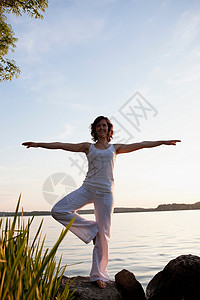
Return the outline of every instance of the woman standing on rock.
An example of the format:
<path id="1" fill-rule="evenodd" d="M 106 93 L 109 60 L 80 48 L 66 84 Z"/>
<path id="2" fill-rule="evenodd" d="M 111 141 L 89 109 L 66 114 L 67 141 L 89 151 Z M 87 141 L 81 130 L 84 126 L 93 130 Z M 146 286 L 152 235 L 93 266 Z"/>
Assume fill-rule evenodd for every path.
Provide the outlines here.
<path id="1" fill-rule="evenodd" d="M 66 196 L 54 205 L 52 209 L 52 216 L 58 221 L 66 227 L 75 215 L 76 218 L 70 229 L 77 236 L 86 243 L 93 241 L 94 245 L 92 268 L 90 274 L 90 280 L 97 283 L 100 288 L 105 288 L 107 283 L 110 279 L 107 271 L 108 257 L 108 245 L 110 236 L 111 216 L 113 211 L 114 199 L 113 190 L 114 186 L 113 171 L 115 159 L 117 154 L 130 152 L 145 148 L 156 147 L 162 145 L 174 145 L 181 140 L 155 141 L 145 141 L 140 143 L 124 144 L 109 144 L 113 136 L 113 126 L 108 118 L 103 116 L 98 116 L 91 125 L 91 133 L 94 143 L 85 142 L 76 144 L 72 143 L 62 143 L 58 142 L 48 143 L 44 143 L 26 142 L 22 144 L 28 148 L 33 147 L 39 147 L 49 149 L 60 149 L 75 152 L 82 152 L 86 154 L 88 161 L 88 171 L 81 187 Z M 96 221 L 86 220 L 75 212 L 90 203 L 94 203 L 94 208 Z"/>

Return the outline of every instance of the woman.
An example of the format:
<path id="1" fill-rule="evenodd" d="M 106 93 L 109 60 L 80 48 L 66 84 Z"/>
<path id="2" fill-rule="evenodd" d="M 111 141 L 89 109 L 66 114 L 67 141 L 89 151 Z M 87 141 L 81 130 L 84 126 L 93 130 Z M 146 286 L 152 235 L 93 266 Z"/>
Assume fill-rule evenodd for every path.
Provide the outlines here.
<path id="1" fill-rule="evenodd" d="M 40 147 L 48 149 L 60 149 L 75 152 L 82 152 L 86 154 L 88 161 L 88 171 L 81 187 L 66 196 L 57 203 L 52 209 L 52 216 L 63 225 L 66 226 L 75 215 L 76 217 L 70 229 L 77 236 L 86 243 L 93 241 L 94 245 L 92 268 L 90 274 L 90 280 L 97 283 L 100 288 L 105 288 L 106 284 L 109 280 L 109 276 L 107 271 L 108 255 L 108 246 L 110 235 L 111 217 L 113 210 L 114 199 L 113 190 L 114 185 L 113 172 L 115 159 L 117 154 L 130 152 L 145 148 L 156 147 L 162 145 L 174 145 L 181 140 L 155 141 L 145 141 L 140 143 L 124 144 L 109 144 L 113 136 L 113 126 L 108 118 L 103 116 L 98 116 L 91 125 L 91 133 L 94 143 L 85 142 L 76 144 L 72 143 L 62 143 L 58 142 L 48 143 L 44 143 L 26 142 L 22 144 L 28 148 L 33 147 Z M 90 202 L 94 204 L 95 215 L 96 221 L 88 221 L 75 212 Z"/>

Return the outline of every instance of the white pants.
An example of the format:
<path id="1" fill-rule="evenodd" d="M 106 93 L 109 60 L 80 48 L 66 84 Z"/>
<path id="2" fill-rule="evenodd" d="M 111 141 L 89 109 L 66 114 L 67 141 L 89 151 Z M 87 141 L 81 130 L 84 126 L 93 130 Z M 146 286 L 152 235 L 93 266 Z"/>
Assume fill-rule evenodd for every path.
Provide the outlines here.
<path id="1" fill-rule="evenodd" d="M 66 196 L 57 203 L 55 205 L 52 209 L 52 216 L 58 221 L 65 226 L 67 226 L 71 219 L 75 216 L 77 216 L 70 229 L 70 230 L 82 240 L 86 243 L 89 243 L 96 235 L 95 247 L 94 245 L 92 267 L 90 275 L 90 280 L 93 281 L 100 280 L 105 281 L 109 281 L 109 276 L 107 271 L 108 257 L 108 246 L 110 235 L 111 217 L 113 210 L 114 198 L 112 192 L 106 192 L 106 193 L 88 189 L 84 185 L 79 188 Z M 90 203 L 94 203 L 94 208 L 96 220 L 97 221 L 87 220 L 76 213 L 77 210 Z"/>

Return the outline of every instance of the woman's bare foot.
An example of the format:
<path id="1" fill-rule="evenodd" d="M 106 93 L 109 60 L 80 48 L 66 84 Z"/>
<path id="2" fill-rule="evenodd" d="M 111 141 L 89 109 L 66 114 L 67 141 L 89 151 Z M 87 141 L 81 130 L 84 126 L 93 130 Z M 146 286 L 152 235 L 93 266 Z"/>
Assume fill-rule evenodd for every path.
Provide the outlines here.
<path id="1" fill-rule="evenodd" d="M 101 280 L 97 280 L 96 283 L 98 287 L 102 289 L 106 288 L 107 285 L 106 282 L 105 282 Z"/>

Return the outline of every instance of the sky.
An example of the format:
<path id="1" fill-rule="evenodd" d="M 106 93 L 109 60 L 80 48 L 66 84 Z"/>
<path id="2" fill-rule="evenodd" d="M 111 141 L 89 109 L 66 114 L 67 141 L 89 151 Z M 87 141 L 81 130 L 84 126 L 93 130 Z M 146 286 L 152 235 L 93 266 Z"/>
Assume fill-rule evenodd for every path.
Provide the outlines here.
<path id="1" fill-rule="evenodd" d="M 91 142 L 89 126 L 97 116 L 104 115 L 110 118 L 114 126 L 115 135 L 112 143 L 133 143 L 143 141 L 177 139 L 182 141 L 175 146 L 160 146 L 117 156 L 114 173 L 115 181 L 115 207 L 156 207 L 160 204 L 175 203 L 194 203 L 200 201 L 199 171 L 200 167 L 199 149 L 200 145 L 199 133 L 200 127 L 200 2 L 195 0 L 187 1 L 157 0 L 73 0 L 50 0 L 42 21 L 25 15 L 20 18 L 9 14 L 8 19 L 18 39 L 14 53 L 9 53 L 9 57 L 15 60 L 21 71 L 20 78 L 0 83 L 0 129 L 1 133 L 0 146 L 0 211 L 14 211 L 20 193 L 23 211 L 48 210 L 63 196 L 81 185 L 87 170 L 87 163 L 84 154 L 73 153 L 60 150 L 27 149 L 21 145 L 24 141 L 47 142 L 55 141 L 77 143 L 86 141 Z"/>

